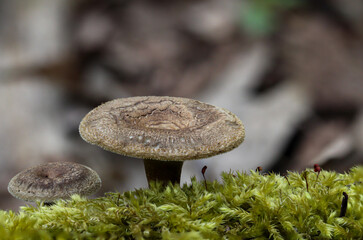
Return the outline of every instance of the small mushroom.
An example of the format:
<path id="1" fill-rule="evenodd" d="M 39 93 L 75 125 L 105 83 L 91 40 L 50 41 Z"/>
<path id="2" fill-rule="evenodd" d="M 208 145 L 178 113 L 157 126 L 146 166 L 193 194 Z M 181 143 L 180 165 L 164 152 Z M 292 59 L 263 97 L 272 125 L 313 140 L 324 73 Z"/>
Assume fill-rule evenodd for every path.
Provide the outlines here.
<path id="1" fill-rule="evenodd" d="M 86 166 L 80 164 L 69 162 L 50 162 L 27 169 L 19 173 L 11 179 L 8 186 L 8 190 L 13 196 L 22 200 L 31 202 L 40 201 L 48 204 L 48 205 L 58 199 L 66 199 L 74 194 L 78 194 L 82 196 L 87 196 L 92 194 L 101 188 L 101 179 L 95 171 Z"/>
<path id="2" fill-rule="evenodd" d="M 156 180 L 161 181 L 165 184 L 169 181 L 173 183 L 180 183 L 180 178 L 183 161 L 205 158 L 229 151 L 236 147 L 243 142 L 245 134 L 242 122 L 233 114 L 227 110 L 194 100 L 185 98 L 169 97 L 145 96 L 116 99 L 103 104 L 89 112 L 80 123 L 79 131 L 82 138 L 89 143 L 97 145 L 109 151 L 123 155 L 144 159 L 145 172 L 149 183 Z"/>

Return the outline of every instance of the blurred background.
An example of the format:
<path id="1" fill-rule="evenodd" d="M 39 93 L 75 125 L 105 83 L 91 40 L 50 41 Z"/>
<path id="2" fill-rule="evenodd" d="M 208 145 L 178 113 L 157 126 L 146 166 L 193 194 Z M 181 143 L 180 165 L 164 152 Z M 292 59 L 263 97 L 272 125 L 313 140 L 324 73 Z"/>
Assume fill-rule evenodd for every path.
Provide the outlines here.
<path id="1" fill-rule="evenodd" d="M 124 191 L 147 186 L 142 160 L 123 157 L 83 142 L 78 133 L 78 124 L 86 113 L 103 102 L 116 98 L 143 95 L 163 95 L 189 97 L 229 109 L 241 118 L 246 127 L 246 140 L 240 147 L 228 153 L 208 159 L 185 162 L 181 182 L 188 182 L 191 176 L 201 179 L 201 168 L 208 165 L 206 176 L 208 180 L 219 179 L 221 171 L 247 170 L 262 166 L 263 170 L 283 173 L 287 170 L 301 170 L 318 162 L 322 168 L 343 172 L 356 165 L 363 163 L 363 1 L 327 0 L 195 0 L 155 1 L 137 0 L 27 0 L 0 0 L 0 209 L 16 209 L 25 202 L 14 199 L 7 191 L 7 183 L 17 172 L 44 162 L 57 161 L 72 161 L 87 165 L 96 170 L 103 180 L 103 186 L 97 197 L 108 191 Z"/>

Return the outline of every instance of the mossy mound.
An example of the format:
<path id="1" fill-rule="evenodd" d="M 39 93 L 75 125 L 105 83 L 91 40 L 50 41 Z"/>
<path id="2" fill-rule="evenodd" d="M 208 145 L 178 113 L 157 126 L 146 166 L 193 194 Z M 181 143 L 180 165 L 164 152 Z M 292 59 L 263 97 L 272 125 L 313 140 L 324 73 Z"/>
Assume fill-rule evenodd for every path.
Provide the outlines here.
<path id="1" fill-rule="evenodd" d="M 150 189 L 143 189 L 122 193 L 109 193 L 104 197 L 90 200 L 74 195 L 70 201 L 59 201 L 53 206 L 22 207 L 19 213 L 0 211 L 0 239 L 166 239 L 356 239 L 363 239 L 363 167 L 357 167 L 345 174 L 339 174 L 335 172 L 322 171 L 319 176 L 312 170 L 307 170 L 308 190 L 305 179 L 305 173 L 289 172 L 286 177 L 274 174 L 262 175 L 256 172 L 244 173 L 222 173 L 223 182 L 208 182 L 206 187 L 204 182 L 197 182 L 194 178 L 191 185 L 175 186 L 170 185 L 164 188 L 157 184 L 152 185 Z M 339 217 L 344 191 L 349 197 L 347 211 L 344 217 Z"/>

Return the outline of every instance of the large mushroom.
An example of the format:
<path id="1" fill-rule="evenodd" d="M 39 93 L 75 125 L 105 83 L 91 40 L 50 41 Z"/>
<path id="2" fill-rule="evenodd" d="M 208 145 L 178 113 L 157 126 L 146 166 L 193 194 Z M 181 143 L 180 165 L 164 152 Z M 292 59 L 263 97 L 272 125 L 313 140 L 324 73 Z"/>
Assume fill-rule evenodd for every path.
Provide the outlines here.
<path id="1" fill-rule="evenodd" d="M 117 99 L 107 102 L 89 112 L 80 123 L 79 131 L 82 138 L 89 143 L 97 145 L 109 151 L 123 155 L 144 159 L 144 165 L 148 183 L 158 180 L 166 184 L 169 180 L 173 183 L 180 183 L 180 178 L 183 161 L 205 158 L 229 151 L 236 147 L 243 142 L 245 134 L 242 122 L 233 114 L 227 110 L 194 100 L 185 98 L 172 97 L 143 96 Z"/>
<path id="2" fill-rule="evenodd" d="M 11 179 L 8 186 L 8 190 L 13 196 L 22 200 L 32 202 L 41 201 L 49 205 L 58 199 L 66 199 L 74 194 L 78 194 L 82 196 L 87 196 L 92 194 L 101 188 L 101 180 L 96 172 L 88 167 L 83 165 L 71 162 L 50 162 L 27 169 L 19 173 Z"/>

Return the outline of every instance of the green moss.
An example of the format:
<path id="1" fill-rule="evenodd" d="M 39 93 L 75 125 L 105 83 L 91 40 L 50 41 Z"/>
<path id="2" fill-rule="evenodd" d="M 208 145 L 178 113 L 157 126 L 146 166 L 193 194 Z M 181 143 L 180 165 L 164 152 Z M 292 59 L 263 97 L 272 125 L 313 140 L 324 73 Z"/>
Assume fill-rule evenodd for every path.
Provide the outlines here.
<path id="1" fill-rule="evenodd" d="M 357 167 L 345 174 L 339 174 L 334 172 L 322 171 L 319 176 L 311 170 L 307 170 L 307 177 L 310 191 L 307 191 L 304 174 L 289 172 L 287 179 L 279 175 L 273 174 L 263 176 L 253 171 L 249 173 L 222 173 L 223 182 L 208 182 L 206 191 L 204 183 L 192 179 L 192 185 L 174 186 L 170 185 L 165 188 L 155 183 L 148 189 L 143 189 L 122 193 L 108 193 L 105 197 L 90 200 L 74 195 L 70 201 L 59 201 L 53 206 L 22 207 L 19 213 L 0 211 L 0 239 L 7 239 L 137 239 L 284 239 L 363 239 L 363 167 Z M 345 217 L 339 217 L 344 191 L 349 197 L 347 212 Z"/>

